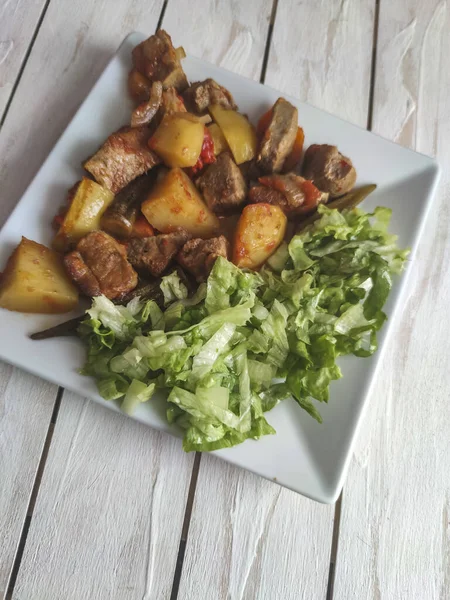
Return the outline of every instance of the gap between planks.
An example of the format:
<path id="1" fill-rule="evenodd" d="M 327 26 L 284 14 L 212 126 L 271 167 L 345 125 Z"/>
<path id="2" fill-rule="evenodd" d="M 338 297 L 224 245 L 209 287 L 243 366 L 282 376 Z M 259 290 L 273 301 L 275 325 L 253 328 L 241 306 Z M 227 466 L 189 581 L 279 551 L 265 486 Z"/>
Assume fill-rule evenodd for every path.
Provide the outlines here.
<path id="1" fill-rule="evenodd" d="M 368 110 L 367 128 L 370 132 L 372 130 L 373 120 L 374 95 L 375 85 L 376 69 L 377 45 L 379 25 L 380 5 L 381 0 L 375 0 L 374 13 L 373 39 L 372 48 L 371 70 Z"/>
<path id="2" fill-rule="evenodd" d="M 168 3 L 169 0 L 164 0 L 161 11 L 156 28 L 156 32 L 160 30 L 162 25 L 163 21 L 166 11 Z"/>
<path id="3" fill-rule="evenodd" d="M 193 506 L 201 460 L 201 453 L 197 452 L 195 458 L 192 470 L 190 483 L 182 529 L 181 537 L 179 547 L 174 575 L 170 600 L 177 600 L 181 578 L 187 541 Z"/>
<path id="4" fill-rule="evenodd" d="M 48 9 L 51 0 L 46 0 L 43 8 L 38 20 L 27 50 L 25 54 L 12 88 L 7 102 L 0 120 L 0 132 L 5 121 L 19 84 L 26 65 L 35 43 L 38 34 Z"/>
<path id="5" fill-rule="evenodd" d="M 20 537 L 16 555 L 14 561 L 11 571 L 10 578 L 5 598 L 5 600 L 11 600 L 15 584 L 19 570 L 29 530 L 37 496 L 44 471 L 52 439 L 57 417 L 61 403 L 64 390 L 62 387 L 59 387 L 56 395 L 55 402 L 44 444 L 33 485 L 22 532 Z"/>
<path id="6" fill-rule="evenodd" d="M 334 585 L 338 548 L 340 527 L 343 493 L 342 491 L 335 505 L 335 512 L 333 524 L 332 539 L 331 543 L 330 560 L 328 581 L 327 585 L 326 600 L 333 600 Z"/>

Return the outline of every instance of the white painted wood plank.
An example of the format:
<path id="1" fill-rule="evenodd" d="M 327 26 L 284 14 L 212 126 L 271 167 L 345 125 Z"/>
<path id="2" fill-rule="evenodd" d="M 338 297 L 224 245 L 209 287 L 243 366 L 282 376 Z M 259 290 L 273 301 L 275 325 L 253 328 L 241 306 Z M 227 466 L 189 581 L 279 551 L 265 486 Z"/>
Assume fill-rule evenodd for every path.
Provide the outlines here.
<path id="1" fill-rule="evenodd" d="M 28 49 L 34 32 L 45 4 L 45 0 L 30 0 L 26 2 L 19 0 L 3 0 L 0 6 L 0 115 L 2 115 L 9 99 L 15 82 Z"/>
<path id="2" fill-rule="evenodd" d="M 202 456 L 180 587 L 180 597 L 188 599 L 233 600 L 297 599 L 322 600 L 326 595 L 329 567 L 334 511 L 334 507 L 322 506 L 267 481 L 228 465 L 210 456 Z M 360 45 L 352 60 L 353 76 L 363 82 L 369 81 L 373 18 L 372 2 L 351 3 L 345 2 L 313 3 L 283 2 L 279 2 L 266 74 L 266 83 L 288 93 L 292 93 L 362 125 L 367 122 L 368 92 L 361 82 L 361 92 L 347 97 L 350 106 L 344 111 L 342 102 L 335 102 L 343 90 L 342 76 L 355 43 L 355 37 Z M 255 68 L 250 64 L 250 75 L 255 77 Z M 232 61 L 226 66 L 233 70 Z M 328 31 L 328 44 L 324 41 Z"/>
<path id="3" fill-rule="evenodd" d="M 3 598 L 6 592 L 32 489 L 49 425 L 57 388 L 49 384 L 42 383 L 35 378 L 0 362 L 0 540 L 0 597 Z M 18 0 L 6 0 L 0 4 L 0 117 L 2 116 L 8 102 L 41 14 L 45 4 L 45 0 L 31 0 L 25 3 Z M 0 135 L 0 144 L 4 136 Z"/>
<path id="4" fill-rule="evenodd" d="M 192 0 L 188 3 L 178 0 L 169 0 L 162 26 L 170 33 L 176 45 L 183 45 L 188 53 L 252 79 L 259 79 L 262 66 L 272 7 L 272 0 L 253 0 L 249 2 L 241 2 L 237 0 L 231 0 L 227 2 L 210 0 Z"/>
<path id="5" fill-rule="evenodd" d="M 180 597 L 191 600 L 248 600 L 280 598 L 284 600 L 303 598 L 310 600 L 324 599 L 326 594 L 333 520 L 333 507 L 317 504 L 252 474 L 223 463 L 216 458 L 204 455 L 202 459 L 189 532 L 180 588 Z"/>
<path id="6" fill-rule="evenodd" d="M 450 295 L 450 114 L 449 110 L 450 78 L 448 63 L 450 52 L 450 7 L 446 1 L 381 1 L 373 127 L 375 132 L 422 152 L 437 156 L 444 172 L 433 212 L 429 218 L 415 262 L 409 292 L 382 364 L 345 488 L 334 594 L 334 600 L 365 599 L 401 600 L 406 599 L 450 600 L 450 483 L 449 338 L 448 299 Z"/>
<path id="7" fill-rule="evenodd" d="M 332 0 L 325 2 L 311 2 L 307 0 L 281 0 L 278 5 L 276 21 L 266 74 L 266 83 L 273 87 L 361 126 L 366 126 L 370 89 L 370 76 L 374 18 L 374 0 Z"/>
<path id="8" fill-rule="evenodd" d="M 183 455 L 178 442 L 137 425 L 121 416 L 105 414 L 99 407 L 84 408 L 85 421 L 80 417 L 84 401 L 72 396 L 63 399 L 52 444 L 48 469 L 44 472 L 43 487 L 28 538 L 27 550 L 17 582 L 20 597 L 78 597 L 80 589 L 97 589 L 84 595 L 91 598 L 107 593 L 109 582 L 117 582 L 116 598 L 143 597 L 145 589 L 154 597 L 168 597 L 172 583 L 193 457 Z M 135 29 L 154 32 L 163 0 L 152 3 L 141 1 L 112 6 L 108 2 L 52 0 L 0 135 L 0 179 L 2 183 L 2 204 L 0 220 L 5 218 L 78 106 L 125 35 Z M 18 430 L 17 439 L 37 440 L 38 419 L 29 419 L 33 411 L 26 403 L 31 394 L 45 406 L 42 395 L 57 389 L 16 371 L 16 379 L 30 386 L 27 394 L 17 385 L 17 396 L 11 391 L 10 404 L 22 402 L 22 409 L 11 426 Z M 2 505 L 12 506 L 20 496 L 25 480 L 17 475 L 18 481 L 1 490 Z M 100 476 L 89 490 L 84 485 L 86 472 Z M 10 545 L 14 551 L 20 534 L 18 528 Z M 99 585 L 99 564 L 106 579 Z M 167 509 L 160 504 L 163 498 L 170 498 Z M 68 591 L 49 593 L 50 586 Z M 49 527 L 58 515 L 58 529 Z M 73 483 L 78 494 L 64 488 Z M 77 432 L 70 448 L 64 445 Z M 62 495 L 58 503 L 54 495 L 58 489 Z M 49 401 L 47 424 L 53 403 Z M 50 530 L 55 534 L 48 546 Z M 2 427 L 0 437 L 9 433 Z M 26 474 L 28 462 L 20 469 Z M 105 516 L 104 522 L 99 515 L 100 508 Z M 32 452 L 24 448 L 24 457 Z"/>
<path id="9" fill-rule="evenodd" d="M 50 421 L 57 388 L 34 377 L 4 364 L 0 362 L 0 541 L 0 598 L 4 598 L 7 588 L 14 559 L 24 522 L 36 473 Z"/>
<path id="10" fill-rule="evenodd" d="M 67 393 L 58 418 L 13 598 L 23 600 L 33 598 L 133 600 L 138 599 L 169 598 L 171 590 L 189 484 L 192 460 L 181 454 L 179 441 L 164 434 L 156 433 L 124 416 Z"/>
<path id="11" fill-rule="evenodd" d="M 26 515 L 32 489 L 49 425 L 57 390 L 55 386 L 41 382 L 35 378 L 0 362 L 0 540 L 0 597 L 3 598 L 6 593 L 13 563 Z M 0 118 L 4 112 L 45 4 L 45 0 L 32 0 L 25 2 L 18 0 L 4 0 L 0 6 Z M 5 156 L 8 150 L 3 146 L 2 152 Z M 4 136 L 0 134 L 0 144 Z"/>

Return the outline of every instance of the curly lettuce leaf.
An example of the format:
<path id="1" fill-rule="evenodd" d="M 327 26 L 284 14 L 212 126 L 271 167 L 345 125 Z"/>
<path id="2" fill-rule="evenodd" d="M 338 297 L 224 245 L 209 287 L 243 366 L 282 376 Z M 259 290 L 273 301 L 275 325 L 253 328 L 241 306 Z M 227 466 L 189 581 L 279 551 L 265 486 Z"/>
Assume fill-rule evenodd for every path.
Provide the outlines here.
<path id="1" fill-rule="evenodd" d="M 176 272 L 164 277 L 161 284 L 165 302 L 164 311 L 153 301 L 134 300 L 125 307 L 115 305 L 104 297 L 95 298 L 79 333 L 88 345 L 88 356 L 83 372 L 96 378 L 100 395 L 109 400 L 121 400 L 123 409 L 130 414 L 141 403 L 149 402 L 158 388 L 167 394 L 167 420 L 184 431 L 183 447 L 187 451 L 208 451 L 228 447 L 275 432 L 263 415 L 287 398 L 293 398 L 304 411 L 321 423 L 317 402 L 328 402 L 331 382 L 342 377 L 337 360 L 343 355 L 370 356 L 377 349 L 377 332 L 386 320 L 383 308 L 392 287 L 392 276 L 403 268 L 408 252 L 397 248 L 395 235 L 388 233 L 390 210 L 378 207 L 372 214 L 356 209 L 339 212 L 320 205 L 320 218 L 278 249 L 260 273 L 244 272 L 223 258 L 218 258 L 206 283 L 191 298 Z"/>

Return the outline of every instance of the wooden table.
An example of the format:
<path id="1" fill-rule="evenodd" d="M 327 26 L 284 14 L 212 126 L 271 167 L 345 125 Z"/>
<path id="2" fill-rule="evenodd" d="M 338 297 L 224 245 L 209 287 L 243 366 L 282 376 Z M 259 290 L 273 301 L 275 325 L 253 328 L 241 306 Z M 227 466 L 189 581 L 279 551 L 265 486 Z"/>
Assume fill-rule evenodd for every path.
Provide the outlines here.
<path id="1" fill-rule="evenodd" d="M 450 600 L 450 404 L 449 400 L 450 196 L 449 178 L 450 144 L 450 7 L 447 0 L 189 0 L 0 0 L 0 225 L 5 219 L 125 35 L 134 29 L 151 34 L 160 25 L 191 53 L 311 103 L 406 146 L 438 157 L 444 172 L 434 212 L 428 220 L 404 307 L 384 358 L 342 496 L 336 506 L 322 506 L 207 455 L 198 457 L 183 454 L 179 442 L 7 365 L 0 364 L 0 597 L 21 600 L 156 600 L 174 598 L 193 600 L 352 600 Z"/>

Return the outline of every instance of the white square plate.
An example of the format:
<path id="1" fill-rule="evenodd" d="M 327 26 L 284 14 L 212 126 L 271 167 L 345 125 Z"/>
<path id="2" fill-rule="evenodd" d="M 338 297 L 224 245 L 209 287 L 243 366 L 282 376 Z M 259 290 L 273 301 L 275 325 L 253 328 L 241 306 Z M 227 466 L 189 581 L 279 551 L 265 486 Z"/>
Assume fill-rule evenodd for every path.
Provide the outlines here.
<path id="1" fill-rule="evenodd" d="M 329 404 L 318 406 L 324 420 L 321 426 L 293 401 L 284 401 L 266 416 L 278 433 L 257 441 L 249 440 L 237 447 L 216 452 L 221 458 L 319 501 L 330 503 L 335 501 L 340 493 L 359 423 L 389 329 L 387 324 L 379 337 L 380 348 L 374 357 L 363 359 L 348 356 L 340 361 L 344 377 L 331 385 Z M 51 220 L 69 189 L 82 175 L 81 162 L 96 150 L 110 133 L 129 121 L 131 106 L 127 93 L 127 76 L 131 63 L 131 49 L 146 37 L 135 33 L 127 37 L 57 143 L 0 233 L 0 266 L 4 263 L 22 235 L 48 245 L 52 238 Z M 305 147 L 312 143 L 332 143 L 354 161 L 358 174 L 358 185 L 375 182 L 378 190 L 363 204 L 366 210 L 381 204 L 393 208 L 392 231 L 398 233 L 400 245 L 415 248 L 438 180 L 439 170 L 435 160 L 403 148 L 309 105 L 287 97 L 299 110 L 299 120 L 306 133 Z M 105 401 L 98 395 L 94 381 L 76 372 L 84 363 L 84 348 L 77 338 L 57 338 L 39 342 L 32 342 L 27 335 L 68 319 L 70 314 L 59 317 L 19 314 L 0 309 L 0 358 L 116 410 L 116 404 Z M 187 57 L 183 64 L 189 80 L 194 81 L 212 77 L 231 90 L 240 109 L 254 122 L 280 95 L 277 91 L 192 57 Z M 164 398 L 160 398 L 139 408 L 134 418 L 155 428 L 179 435 L 165 420 Z M 386 309 L 391 324 L 407 274 L 396 281 Z"/>

